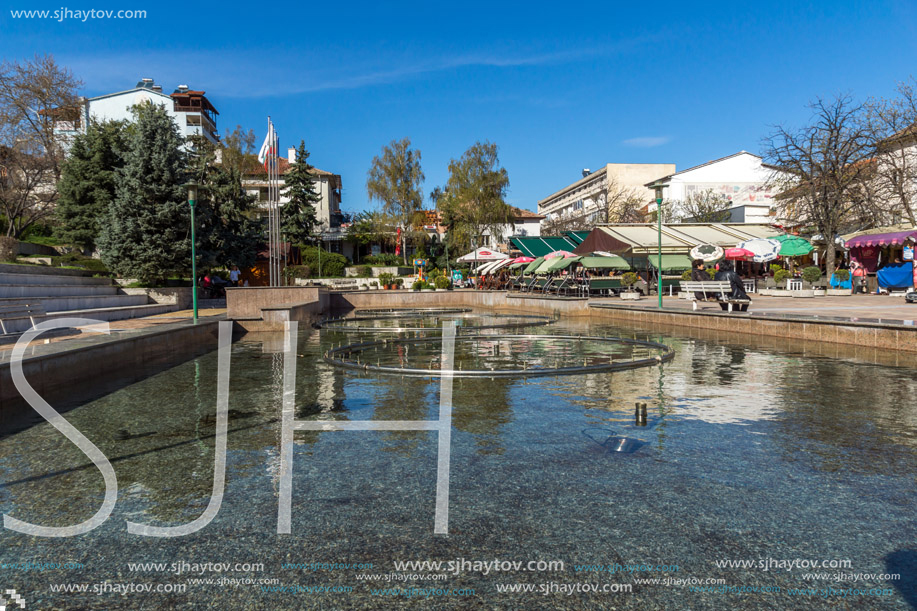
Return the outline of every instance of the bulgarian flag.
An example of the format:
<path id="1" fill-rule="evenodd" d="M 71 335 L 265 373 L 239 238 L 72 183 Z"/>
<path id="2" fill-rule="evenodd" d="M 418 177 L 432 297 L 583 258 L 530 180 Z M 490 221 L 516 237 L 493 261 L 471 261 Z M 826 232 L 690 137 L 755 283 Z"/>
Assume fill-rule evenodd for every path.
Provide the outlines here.
<path id="1" fill-rule="evenodd" d="M 264 167 L 266 171 L 269 169 L 269 163 L 275 163 L 272 160 L 276 159 L 278 148 L 278 138 L 272 122 L 269 117 L 269 125 L 267 135 L 258 155 L 258 160 Z"/>

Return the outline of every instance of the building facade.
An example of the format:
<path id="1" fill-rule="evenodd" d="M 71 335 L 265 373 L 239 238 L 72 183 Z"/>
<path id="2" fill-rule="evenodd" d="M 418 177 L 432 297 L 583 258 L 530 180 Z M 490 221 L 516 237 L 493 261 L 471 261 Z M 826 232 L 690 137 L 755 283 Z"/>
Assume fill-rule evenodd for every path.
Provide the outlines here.
<path id="1" fill-rule="evenodd" d="M 638 199 L 645 204 L 649 202 L 653 195 L 645 186 L 647 182 L 664 175 L 673 174 L 676 169 L 675 164 L 632 164 L 610 163 L 595 171 L 584 169 L 582 178 L 545 198 L 538 202 L 538 214 L 544 216 L 544 222 L 563 220 L 580 220 L 581 227 L 590 227 L 596 223 L 606 221 L 606 204 L 614 207 L 614 203 L 630 198 Z"/>
<path id="2" fill-rule="evenodd" d="M 313 168 L 315 192 L 320 196 L 321 200 L 315 210 L 317 219 L 323 233 L 338 234 L 342 222 L 343 216 L 340 209 L 342 184 L 341 176 L 317 168 Z M 266 217 L 268 213 L 268 188 L 267 173 L 264 167 L 259 164 L 252 164 L 243 172 L 242 185 L 247 193 L 256 197 L 262 216 Z M 290 146 L 286 158 L 279 159 L 280 189 L 280 204 L 288 203 L 289 198 L 284 195 L 284 175 L 291 170 L 291 165 L 296 159 L 296 149 Z"/>
<path id="3" fill-rule="evenodd" d="M 182 137 L 202 136 L 215 145 L 220 142 L 217 126 L 217 110 L 205 95 L 204 91 L 192 90 L 186 85 L 180 85 L 170 94 L 164 93 L 162 87 L 149 78 L 143 78 L 132 89 L 88 98 L 80 96 L 77 108 L 57 109 L 52 117 L 55 131 L 66 140 L 78 133 L 85 133 L 90 118 L 97 121 L 116 120 L 133 120 L 131 108 L 136 105 L 146 103 L 155 103 L 164 107 L 177 125 Z"/>
<path id="4" fill-rule="evenodd" d="M 658 177 L 645 184 L 653 201 L 648 210 L 655 211 L 655 199 L 661 197 L 666 205 L 673 206 L 669 218 L 679 219 L 685 217 L 684 203 L 688 197 L 711 190 L 716 195 L 723 197 L 728 203 L 728 218 L 724 221 L 732 223 L 773 223 L 775 214 L 773 193 L 768 185 L 772 180 L 774 170 L 764 164 L 761 157 L 745 151 L 740 152 L 677 172 Z"/>
<path id="5" fill-rule="evenodd" d="M 513 207 L 514 217 L 513 224 L 502 226 L 498 236 L 492 235 L 488 229 L 484 231 L 482 245 L 503 252 L 508 252 L 509 238 L 514 237 L 536 237 L 541 235 L 541 222 L 545 217 L 530 211 Z"/>

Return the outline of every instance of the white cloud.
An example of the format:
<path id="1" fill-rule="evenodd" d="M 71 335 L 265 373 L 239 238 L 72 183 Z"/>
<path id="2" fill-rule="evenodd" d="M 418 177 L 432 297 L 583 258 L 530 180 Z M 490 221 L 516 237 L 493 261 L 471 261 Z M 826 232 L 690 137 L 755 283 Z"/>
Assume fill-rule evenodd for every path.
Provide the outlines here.
<path id="1" fill-rule="evenodd" d="M 629 139 L 622 141 L 622 144 L 628 146 L 644 148 L 648 148 L 661 146 L 671 141 L 671 138 L 667 136 L 646 136 L 642 137 L 638 137 Z"/>

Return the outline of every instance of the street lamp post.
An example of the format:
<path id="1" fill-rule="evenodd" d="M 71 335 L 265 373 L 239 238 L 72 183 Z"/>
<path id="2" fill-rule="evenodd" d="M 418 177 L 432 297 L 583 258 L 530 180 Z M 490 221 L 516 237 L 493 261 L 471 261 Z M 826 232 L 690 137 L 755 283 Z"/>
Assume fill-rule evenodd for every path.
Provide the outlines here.
<path id="1" fill-rule="evenodd" d="M 662 192 L 660 188 L 657 192 L 656 202 L 657 204 L 657 227 L 658 249 L 657 287 L 658 303 L 659 309 L 663 309 L 662 286 L 662 281 L 661 277 L 662 273 L 662 233 L 661 229 L 662 205 Z"/>
<path id="2" fill-rule="evenodd" d="M 198 185 L 194 183 L 189 183 L 185 185 L 188 191 L 188 202 L 190 207 L 191 223 L 191 246 L 192 268 L 192 293 L 193 315 L 193 323 L 197 325 L 198 319 L 197 277 L 196 274 L 196 246 L 195 223 L 195 205 L 197 197 Z"/>

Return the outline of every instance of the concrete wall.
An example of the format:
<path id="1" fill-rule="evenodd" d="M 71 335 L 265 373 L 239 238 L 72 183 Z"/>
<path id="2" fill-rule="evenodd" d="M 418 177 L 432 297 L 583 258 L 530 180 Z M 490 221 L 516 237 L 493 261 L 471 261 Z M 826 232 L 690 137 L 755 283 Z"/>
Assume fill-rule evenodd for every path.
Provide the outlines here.
<path id="1" fill-rule="evenodd" d="M 795 342 L 820 342 L 845 345 L 857 351 L 869 352 L 888 351 L 917 352 L 917 327 L 871 323 L 840 323 L 825 321 L 781 320 L 769 317 L 719 312 L 697 312 L 685 310 L 660 310 L 612 304 L 591 304 L 585 299 L 561 299 L 484 291 L 414 292 L 400 291 L 375 291 L 331 294 L 331 309 L 402 307 L 435 307 L 458 306 L 490 308 L 501 311 L 613 321 L 622 325 L 654 329 L 663 326 L 688 332 L 698 329 L 712 329 L 734 339 L 746 335 L 776 338 L 782 346 L 792 348 Z"/>
<path id="2" fill-rule="evenodd" d="M 315 287 L 226 287 L 227 317 L 231 319 L 260 319 L 262 309 L 285 304 L 304 304 L 318 301 L 323 290 Z"/>
<path id="3" fill-rule="evenodd" d="M 217 348 L 218 332 L 217 321 L 202 320 L 198 324 L 160 330 L 126 338 L 101 338 L 98 343 L 69 350 L 26 358 L 23 362 L 23 374 L 37 393 L 59 411 L 70 408 L 106 394 Z M 33 416 L 34 412 L 22 398 L 12 381 L 9 361 L 0 364 L 0 429 L 7 431 L 24 423 L 23 418 Z"/>
<path id="4" fill-rule="evenodd" d="M 176 304 L 180 310 L 189 309 L 192 307 L 192 289 L 189 287 L 176 287 L 174 288 L 124 288 L 120 289 L 121 293 L 127 295 L 147 295 L 150 303 L 169 304 Z"/>

